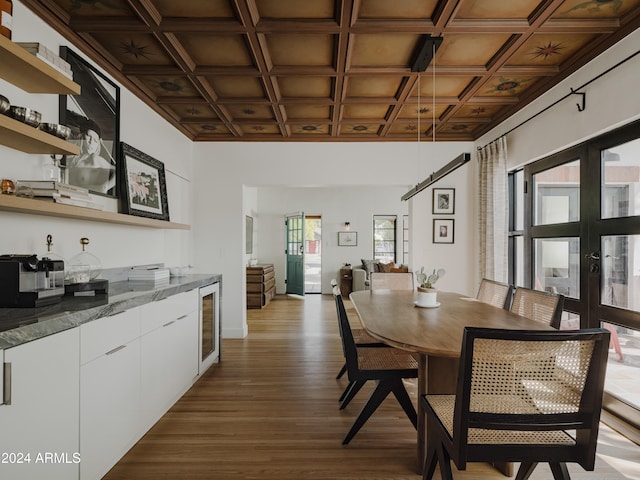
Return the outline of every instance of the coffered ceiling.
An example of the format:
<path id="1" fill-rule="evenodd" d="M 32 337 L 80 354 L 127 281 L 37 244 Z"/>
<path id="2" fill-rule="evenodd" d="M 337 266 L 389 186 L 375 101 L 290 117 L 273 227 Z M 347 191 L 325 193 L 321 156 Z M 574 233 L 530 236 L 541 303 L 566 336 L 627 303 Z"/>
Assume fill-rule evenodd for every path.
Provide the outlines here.
<path id="1" fill-rule="evenodd" d="M 21 0 L 188 137 L 196 141 L 386 141 L 418 139 L 432 140 L 443 141 L 469 141 L 477 138 L 640 26 L 640 0 L 36 0 Z M 414 55 L 424 34 L 443 38 L 434 60 L 423 74 L 410 71 Z"/>

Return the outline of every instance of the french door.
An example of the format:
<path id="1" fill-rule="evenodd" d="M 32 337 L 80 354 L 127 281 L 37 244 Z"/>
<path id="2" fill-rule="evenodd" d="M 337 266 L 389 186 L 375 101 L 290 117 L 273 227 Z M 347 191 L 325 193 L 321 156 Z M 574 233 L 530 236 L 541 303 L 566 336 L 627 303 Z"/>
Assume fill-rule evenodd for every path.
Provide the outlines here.
<path id="1" fill-rule="evenodd" d="M 286 231 L 286 293 L 290 294 L 305 295 L 304 263 L 305 217 L 304 213 L 296 213 L 287 216 L 285 221 Z"/>
<path id="2" fill-rule="evenodd" d="M 605 407 L 614 417 L 619 417 L 640 431 L 640 121 L 529 165 L 524 169 L 524 280 L 533 288 L 560 293 L 566 296 L 562 328 L 585 328 L 602 326 L 610 330 L 612 338 L 607 371 Z"/>

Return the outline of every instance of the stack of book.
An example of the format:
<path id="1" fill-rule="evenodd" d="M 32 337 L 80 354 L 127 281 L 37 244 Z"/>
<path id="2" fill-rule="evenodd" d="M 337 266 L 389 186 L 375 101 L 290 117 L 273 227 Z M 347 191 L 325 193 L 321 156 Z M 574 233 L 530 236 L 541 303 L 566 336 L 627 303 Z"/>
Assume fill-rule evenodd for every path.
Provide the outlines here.
<path id="1" fill-rule="evenodd" d="M 137 267 L 132 269 L 129 273 L 128 278 L 131 281 L 141 281 L 158 283 L 165 282 L 169 282 L 170 276 L 170 271 L 168 268 L 150 267 L 149 268 L 143 267 Z"/>
<path id="2" fill-rule="evenodd" d="M 73 79 L 73 73 L 70 64 L 54 53 L 42 44 L 37 42 L 15 42 L 28 52 L 47 63 L 70 79 Z"/>
<path id="3" fill-rule="evenodd" d="M 52 201 L 56 203 L 102 210 L 103 208 L 102 204 L 95 202 L 91 197 L 87 189 L 73 185 L 66 184 L 50 180 L 18 180 L 18 187 L 22 186 L 30 188 L 33 193 L 34 198 Z"/>

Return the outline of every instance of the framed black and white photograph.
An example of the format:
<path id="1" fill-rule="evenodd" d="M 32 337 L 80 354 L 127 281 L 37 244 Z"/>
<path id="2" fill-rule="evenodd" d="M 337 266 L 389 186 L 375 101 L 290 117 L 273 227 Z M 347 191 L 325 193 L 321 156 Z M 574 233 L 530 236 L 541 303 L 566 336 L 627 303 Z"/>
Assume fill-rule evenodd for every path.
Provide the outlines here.
<path id="1" fill-rule="evenodd" d="M 446 214 L 451 215 L 455 213 L 455 189 L 451 188 L 441 189 L 443 188 L 433 188 L 433 199 L 432 214 Z"/>
<path id="2" fill-rule="evenodd" d="M 338 246 L 357 246 L 357 232 L 338 232 Z"/>
<path id="3" fill-rule="evenodd" d="M 249 216 L 245 216 L 246 243 L 245 248 L 245 254 L 253 254 L 253 217 Z"/>
<path id="4" fill-rule="evenodd" d="M 454 244 L 454 219 L 433 219 L 433 243 Z"/>
<path id="5" fill-rule="evenodd" d="M 118 182 L 119 178 L 119 136 L 120 90 L 116 84 L 67 47 L 61 47 L 60 56 L 71 65 L 74 81 L 81 86 L 81 95 L 60 95 L 59 112 L 60 123 L 71 128 L 70 142 L 80 146 L 80 155 L 62 157 L 60 164 L 63 182 L 85 188 L 92 192 L 108 196 L 118 196 L 119 192 Z"/>
<path id="6" fill-rule="evenodd" d="M 121 156 L 122 160 L 123 206 L 124 213 L 139 216 L 169 221 L 169 215 L 165 171 L 163 163 L 127 144 L 122 141 Z"/>

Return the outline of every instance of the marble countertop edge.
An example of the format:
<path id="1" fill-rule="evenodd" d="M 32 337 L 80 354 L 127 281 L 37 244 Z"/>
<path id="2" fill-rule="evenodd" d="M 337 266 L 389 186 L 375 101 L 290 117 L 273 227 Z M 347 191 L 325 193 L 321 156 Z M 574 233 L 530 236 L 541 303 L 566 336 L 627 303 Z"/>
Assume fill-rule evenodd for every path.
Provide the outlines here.
<path id="1" fill-rule="evenodd" d="M 0 331 L 4 322 L 21 323 L 17 326 L 0 332 L 0 350 L 13 347 L 79 326 L 85 323 L 120 313 L 130 309 L 211 284 L 221 282 L 222 278 L 221 274 L 195 274 L 182 277 L 172 277 L 168 283 L 155 284 L 151 282 L 135 281 L 110 282 L 108 295 L 100 295 L 84 297 L 63 297 L 60 303 L 45 307 L 33 308 L 0 308 Z"/>

